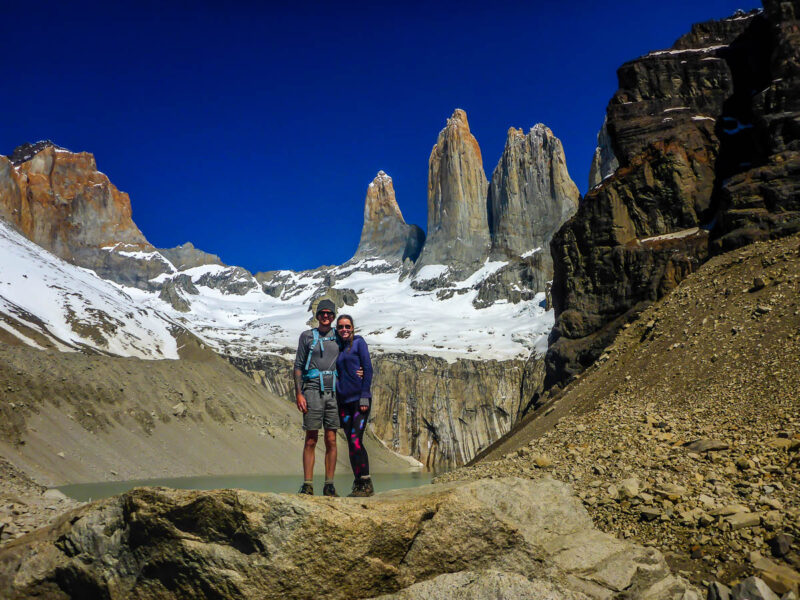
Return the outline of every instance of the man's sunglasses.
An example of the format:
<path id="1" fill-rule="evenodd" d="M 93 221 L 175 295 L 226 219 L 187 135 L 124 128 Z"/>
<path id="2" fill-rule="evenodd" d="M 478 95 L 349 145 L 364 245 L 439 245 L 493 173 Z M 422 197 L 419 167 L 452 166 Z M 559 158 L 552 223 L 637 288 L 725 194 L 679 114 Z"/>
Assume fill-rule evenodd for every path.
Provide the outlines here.
<path id="1" fill-rule="evenodd" d="M 332 312 L 328 311 L 322 311 L 318 313 L 318 317 L 331 318 L 332 318 L 336 315 Z"/>
<path id="2" fill-rule="evenodd" d="M 341 324 L 336 326 L 337 329 L 351 330 L 353 327 L 352 325 L 346 324 Z"/>

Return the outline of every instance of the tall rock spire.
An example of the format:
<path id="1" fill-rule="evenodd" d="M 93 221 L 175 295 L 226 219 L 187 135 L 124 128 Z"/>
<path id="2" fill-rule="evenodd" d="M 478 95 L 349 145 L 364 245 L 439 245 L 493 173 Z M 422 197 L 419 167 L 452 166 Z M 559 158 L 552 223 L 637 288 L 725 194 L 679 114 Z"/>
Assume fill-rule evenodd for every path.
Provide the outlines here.
<path id="1" fill-rule="evenodd" d="M 580 195 L 577 187 L 568 174 L 562 143 L 544 124 L 536 124 L 526 136 L 521 129 L 509 128 L 504 152 L 493 174 L 488 197 L 488 214 L 492 243 L 492 255 L 499 257 L 519 256 L 536 248 L 547 249 L 552 236 L 577 208 Z"/>
<path id="2" fill-rule="evenodd" d="M 466 114 L 462 109 L 456 109 L 439 136 L 429 158 L 428 199 L 428 225 L 427 238 L 417 266 L 436 264 L 458 265 L 468 267 L 483 260 L 489 254 L 490 240 L 486 207 L 486 196 L 488 184 L 483 168 L 481 152 L 477 141 L 470 132 Z"/>
<path id="3" fill-rule="evenodd" d="M 380 171 L 369 185 L 367 191 L 364 210 L 364 222 L 359 244 L 353 259 L 370 258 L 382 258 L 390 262 L 400 262 L 409 257 L 413 262 L 418 257 L 426 236 L 419 226 L 406 224 L 396 200 L 392 179 L 384 171 Z"/>

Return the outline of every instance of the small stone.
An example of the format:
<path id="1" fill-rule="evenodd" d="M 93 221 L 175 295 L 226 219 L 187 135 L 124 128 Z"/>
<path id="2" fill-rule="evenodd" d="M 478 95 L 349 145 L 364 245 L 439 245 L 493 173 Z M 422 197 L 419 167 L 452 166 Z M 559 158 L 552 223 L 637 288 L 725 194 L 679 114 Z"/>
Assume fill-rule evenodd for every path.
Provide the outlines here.
<path id="1" fill-rule="evenodd" d="M 618 488 L 621 495 L 628 498 L 633 498 L 637 496 L 639 492 L 641 486 L 640 482 L 637 478 L 633 477 L 632 478 L 628 478 L 620 482 Z"/>
<path id="2" fill-rule="evenodd" d="M 749 508 L 740 504 L 733 504 L 731 505 L 726 505 L 713 510 L 709 512 L 710 515 L 715 516 L 726 516 L 733 515 L 739 513 L 745 513 L 750 512 Z"/>
<path id="3" fill-rule="evenodd" d="M 57 456 L 63 459 L 65 458 L 65 453 L 62 451 L 57 453 Z"/>
<path id="4" fill-rule="evenodd" d="M 732 529 L 735 530 L 759 526 L 760 522 L 760 513 L 737 513 L 726 517 L 726 521 L 730 524 Z"/>
<path id="5" fill-rule="evenodd" d="M 757 577 L 749 577 L 731 589 L 731 596 L 732 600 L 779 600 L 778 596 L 775 594 L 765 582 Z"/>
<path id="6" fill-rule="evenodd" d="M 657 487 L 653 490 L 655 494 L 659 495 L 670 500 L 677 500 L 686 494 L 688 490 L 684 487 L 676 484 L 664 484 Z"/>
<path id="7" fill-rule="evenodd" d="M 788 554 L 792 547 L 794 540 L 793 536 L 784 533 L 780 533 L 766 541 L 774 557 L 782 558 Z"/>
<path id="8" fill-rule="evenodd" d="M 754 292 L 760 290 L 764 288 L 766 284 L 765 280 L 761 277 L 757 276 L 758 277 L 754 277 L 752 285 L 749 291 Z"/>
<path id="9" fill-rule="evenodd" d="M 536 455 L 533 459 L 533 463 L 540 468 L 546 468 L 552 465 L 552 460 L 548 457 L 544 455 Z"/>
<path id="10" fill-rule="evenodd" d="M 655 508 L 648 507 L 644 508 L 640 511 L 640 516 L 642 520 L 647 521 L 652 521 L 662 516 L 662 512 Z"/>
<path id="11" fill-rule="evenodd" d="M 172 407 L 172 414 L 177 417 L 181 417 L 185 416 L 187 411 L 187 407 L 185 403 L 181 402 Z"/>
<path id="12" fill-rule="evenodd" d="M 707 600 L 731 600 L 731 589 L 720 582 L 712 582 L 708 587 Z"/>
<path id="13" fill-rule="evenodd" d="M 720 451 L 729 449 L 729 445 L 725 442 L 718 440 L 704 438 L 685 443 L 684 446 L 687 450 L 694 452 L 701 452 Z"/>

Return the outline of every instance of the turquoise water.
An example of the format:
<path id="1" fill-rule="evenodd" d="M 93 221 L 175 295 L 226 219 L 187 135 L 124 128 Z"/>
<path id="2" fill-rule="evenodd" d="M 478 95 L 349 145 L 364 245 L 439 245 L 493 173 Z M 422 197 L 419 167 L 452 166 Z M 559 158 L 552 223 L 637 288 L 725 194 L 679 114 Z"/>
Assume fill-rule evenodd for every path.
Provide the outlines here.
<path id="1" fill-rule="evenodd" d="M 148 486 L 160 486 L 183 489 L 204 490 L 234 488 L 260 492 L 296 493 L 302 483 L 302 475 L 259 475 L 230 476 L 209 476 L 178 478 L 166 478 L 78 484 L 62 486 L 57 488 L 68 496 L 80 501 L 96 500 L 123 493 L 135 487 Z M 372 473 L 373 484 L 376 492 L 402 488 L 415 487 L 430 483 L 434 473 L 422 471 L 408 471 L 396 473 Z M 351 475 L 336 475 L 335 482 L 338 493 L 344 497 L 350 492 L 353 479 Z M 320 475 L 315 480 L 315 493 L 321 496 L 323 479 Z"/>

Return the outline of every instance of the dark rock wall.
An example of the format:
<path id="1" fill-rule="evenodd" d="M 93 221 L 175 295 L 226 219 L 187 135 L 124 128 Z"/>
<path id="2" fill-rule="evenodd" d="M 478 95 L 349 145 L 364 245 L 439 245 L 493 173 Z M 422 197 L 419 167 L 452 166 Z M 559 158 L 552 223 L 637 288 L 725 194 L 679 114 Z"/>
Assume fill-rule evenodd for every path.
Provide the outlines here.
<path id="1" fill-rule="evenodd" d="M 575 216 L 555 235 L 550 247 L 554 263 L 553 302 L 557 317 L 546 359 L 548 387 L 566 381 L 595 360 L 625 322 L 672 289 L 712 253 L 758 240 L 800 229 L 798 131 L 798 3 L 765 2 L 765 13 L 738 13 L 731 18 L 696 25 L 668 51 L 652 52 L 619 68 L 619 88 L 607 108 L 606 127 L 619 168 L 585 196 Z"/>

